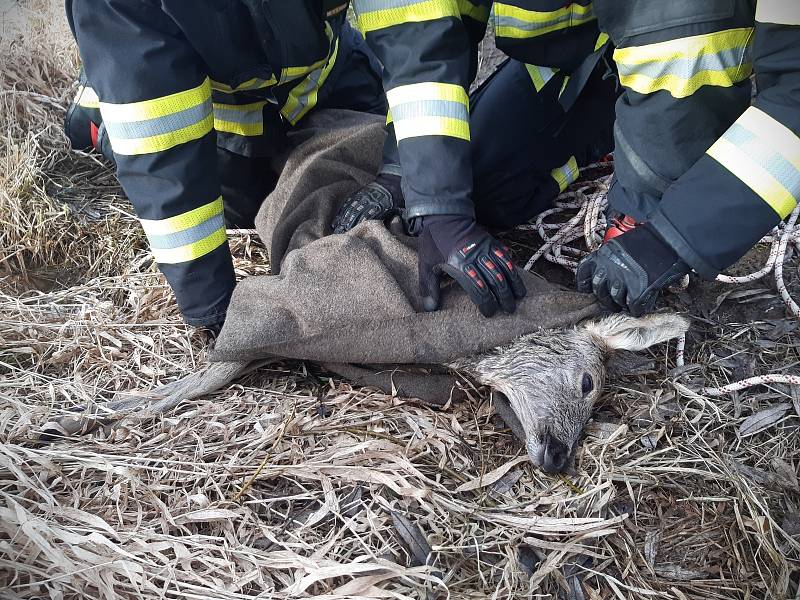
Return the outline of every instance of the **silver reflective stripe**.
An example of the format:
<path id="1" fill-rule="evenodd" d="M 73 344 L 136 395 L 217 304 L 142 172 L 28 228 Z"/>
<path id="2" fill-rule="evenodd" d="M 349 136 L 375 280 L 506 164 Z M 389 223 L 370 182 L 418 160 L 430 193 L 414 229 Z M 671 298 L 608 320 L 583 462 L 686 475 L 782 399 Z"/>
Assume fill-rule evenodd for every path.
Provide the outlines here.
<path id="1" fill-rule="evenodd" d="M 652 61 L 644 63 L 632 64 L 618 61 L 617 65 L 621 76 L 640 75 L 655 79 L 667 75 L 673 75 L 682 79 L 688 79 L 697 74 L 704 71 L 723 71 L 730 68 L 735 68 L 750 62 L 749 54 L 750 46 L 743 46 L 723 50 L 717 53 L 701 54 L 696 56 L 671 60 L 666 62 Z"/>
<path id="2" fill-rule="evenodd" d="M 465 120 L 469 120 L 468 110 L 466 106 L 459 102 L 444 100 L 421 100 L 394 105 L 391 109 L 391 113 L 393 121 L 399 121 L 404 119 L 433 116 L 438 117 L 447 117 Z"/>
<path id="3" fill-rule="evenodd" d="M 307 76 L 307 78 L 299 95 L 297 105 L 291 113 L 286 118 L 291 122 L 295 122 L 302 114 L 309 103 L 310 96 L 319 86 L 319 81 L 323 73 L 324 67 L 318 69 Z"/>
<path id="4" fill-rule="evenodd" d="M 257 124 L 262 122 L 262 112 L 264 104 L 261 104 L 259 108 L 254 108 L 247 110 L 243 110 L 236 107 L 236 105 L 229 105 L 221 106 L 217 104 L 214 107 L 215 118 L 246 125 Z"/>
<path id="5" fill-rule="evenodd" d="M 548 21 L 541 21 L 531 22 L 522 20 L 509 16 L 497 16 L 495 25 L 502 27 L 511 27 L 526 31 L 534 31 L 567 22 L 571 20 L 584 20 L 589 19 L 591 14 L 577 16 L 569 13 Z"/>
<path id="6" fill-rule="evenodd" d="M 112 139 L 135 139 L 146 138 L 173 132 L 200 123 L 212 113 L 212 104 L 210 100 L 182 111 L 151 119 L 139 121 L 117 122 L 105 119 L 106 129 Z"/>
<path id="7" fill-rule="evenodd" d="M 735 122 L 723 136 L 723 137 L 746 153 L 753 161 L 760 165 L 778 182 L 791 193 L 796 194 L 800 193 L 800 170 L 780 154 L 773 151 L 771 147 L 765 145 L 763 140 L 739 124 Z"/>
<path id="8" fill-rule="evenodd" d="M 194 226 L 175 233 L 159 235 L 148 235 L 148 239 L 153 249 L 171 249 L 193 244 L 209 236 L 225 226 L 224 218 L 223 214 L 217 214 L 202 222 Z"/>
<path id="9" fill-rule="evenodd" d="M 356 12 L 360 13 L 377 11 L 404 7 L 422 3 L 428 0 L 355 0 L 354 5 Z"/>

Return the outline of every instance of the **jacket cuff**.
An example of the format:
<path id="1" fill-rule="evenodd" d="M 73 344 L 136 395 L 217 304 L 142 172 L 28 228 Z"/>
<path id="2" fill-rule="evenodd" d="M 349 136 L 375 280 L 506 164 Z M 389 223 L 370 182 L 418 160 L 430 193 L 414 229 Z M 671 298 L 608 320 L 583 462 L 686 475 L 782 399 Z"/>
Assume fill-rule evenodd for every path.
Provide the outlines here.
<path id="1" fill-rule="evenodd" d="M 448 201 L 431 200 L 429 201 L 415 202 L 412 206 L 407 203 L 406 218 L 409 219 L 432 215 L 444 215 L 463 216 L 475 219 L 475 211 L 473 203 L 468 200 L 458 201 L 454 200 Z"/>
<path id="2" fill-rule="evenodd" d="M 677 255 L 697 273 L 708 280 L 714 280 L 720 272 L 696 251 L 691 246 L 677 228 L 660 209 L 656 209 L 649 217 L 648 222 L 657 233 L 673 250 Z"/>

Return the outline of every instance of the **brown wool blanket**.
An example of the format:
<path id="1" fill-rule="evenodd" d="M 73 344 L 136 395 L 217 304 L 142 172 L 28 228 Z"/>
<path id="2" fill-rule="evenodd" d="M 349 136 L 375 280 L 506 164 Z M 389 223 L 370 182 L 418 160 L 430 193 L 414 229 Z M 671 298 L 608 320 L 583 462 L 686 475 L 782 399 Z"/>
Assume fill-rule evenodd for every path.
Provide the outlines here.
<path id="1" fill-rule="evenodd" d="M 513 315 L 502 314 L 485 320 L 456 284 L 443 291 L 441 309 L 433 313 L 422 312 L 417 280 L 415 240 L 374 221 L 363 223 L 345 235 L 331 235 L 330 224 L 344 199 L 374 178 L 379 165 L 385 133 L 381 118 L 349 111 L 319 111 L 289 135 L 289 151 L 275 165 L 282 172 L 274 192 L 267 197 L 255 222 L 259 235 L 269 250 L 272 275 L 247 277 L 238 284 L 229 307 L 227 319 L 206 368 L 188 378 L 150 391 L 150 411 L 165 411 L 181 401 L 221 387 L 259 361 L 280 358 L 302 359 L 316 362 L 354 382 L 441 405 L 449 400 L 457 378 L 437 365 L 507 343 L 538 328 L 553 328 L 572 324 L 600 312 L 592 297 L 557 287 L 530 273 L 522 274 L 529 293 Z M 110 413 L 142 410 L 143 396 L 122 396 L 106 406 Z"/>

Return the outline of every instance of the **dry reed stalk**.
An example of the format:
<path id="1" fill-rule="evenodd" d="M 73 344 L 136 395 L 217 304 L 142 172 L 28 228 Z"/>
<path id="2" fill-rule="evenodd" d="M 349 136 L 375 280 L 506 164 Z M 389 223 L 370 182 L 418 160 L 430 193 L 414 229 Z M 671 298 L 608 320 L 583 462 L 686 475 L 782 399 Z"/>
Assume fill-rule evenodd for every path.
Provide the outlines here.
<path id="1" fill-rule="evenodd" d="M 11 599 L 214 598 L 500 598 L 677 599 L 782 598 L 796 595 L 800 549 L 800 497 L 797 478 L 800 401 L 784 388 L 760 388 L 714 401 L 677 396 L 670 379 L 704 377 L 720 384 L 754 372 L 794 370 L 799 360 L 795 331 L 776 314 L 775 321 L 734 322 L 700 305 L 689 305 L 697 324 L 687 348 L 687 366 L 677 374 L 667 352 L 651 353 L 648 367 L 614 381 L 588 430 L 574 473 L 565 479 L 543 475 L 520 459 L 524 450 L 497 421 L 489 397 L 470 390 L 470 400 L 439 412 L 351 386 L 301 362 L 274 363 L 224 390 L 150 421 L 126 421 L 114 430 L 45 445 L 37 442 L 38 427 L 76 406 L 109 399 L 116 391 L 148 388 L 192 373 L 205 357 L 201 338 L 181 323 L 168 288 L 153 267 L 130 210 L 108 170 L 91 157 L 67 152 L 60 130 L 61 112 L 41 96 L 66 104 L 76 57 L 58 14 L 61 3 L 31 0 L 13 5 L 26 25 L 0 55 L 2 91 L 0 98 L 3 170 L 0 181 L 0 253 L 5 274 L 0 284 L 0 596 Z M 737 428 L 748 416 L 777 402 L 793 402 L 794 410 L 762 432 L 740 439 Z M 266 272 L 266 253 L 256 240 L 244 234 L 233 241 L 239 275 Z M 431 553 L 420 561 L 414 550 L 427 546 Z M 529 235 L 516 245 L 534 246 Z"/>

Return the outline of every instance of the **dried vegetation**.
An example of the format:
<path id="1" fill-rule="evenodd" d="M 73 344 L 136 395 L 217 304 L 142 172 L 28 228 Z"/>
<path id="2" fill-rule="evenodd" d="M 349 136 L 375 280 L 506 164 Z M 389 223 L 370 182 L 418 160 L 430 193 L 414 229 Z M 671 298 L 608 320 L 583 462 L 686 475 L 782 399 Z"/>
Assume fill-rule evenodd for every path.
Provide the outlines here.
<path id="1" fill-rule="evenodd" d="M 796 323 L 787 319 L 773 289 L 754 284 L 723 297 L 724 287 L 695 287 L 670 301 L 695 317 L 685 367 L 676 371 L 667 348 L 658 349 L 612 383 L 597 411 L 571 476 L 548 477 L 528 466 L 522 448 L 494 416 L 491 399 L 475 390 L 470 401 L 436 411 L 351 386 L 304 363 L 270 364 L 230 388 L 155 419 L 132 419 L 106 434 L 41 444 L 36 428 L 74 406 L 107 399 L 117 390 L 149 387 L 187 374 L 204 360 L 202 339 L 181 324 L 163 280 L 154 269 L 128 205 L 107 168 L 97 158 L 67 151 L 60 127 L 77 60 L 56 1 L 32 0 L 0 7 L 0 316 L 0 595 L 4 598 L 440 598 L 729 599 L 799 598 L 800 496 L 798 486 L 800 398 L 789 389 L 760 387 L 712 401 L 680 395 L 672 383 L 727 382 L 755 373 L 800 371 Z M 240 238 L 233 247 L 241 274 L 265 272 L 265 253 L 255 240 Z M 520 250 L 534 241 L 518 239 Z"/>

